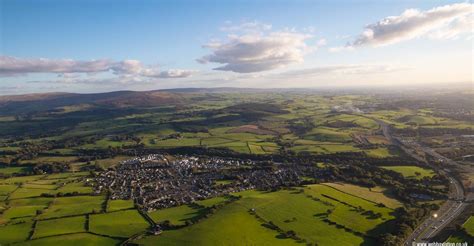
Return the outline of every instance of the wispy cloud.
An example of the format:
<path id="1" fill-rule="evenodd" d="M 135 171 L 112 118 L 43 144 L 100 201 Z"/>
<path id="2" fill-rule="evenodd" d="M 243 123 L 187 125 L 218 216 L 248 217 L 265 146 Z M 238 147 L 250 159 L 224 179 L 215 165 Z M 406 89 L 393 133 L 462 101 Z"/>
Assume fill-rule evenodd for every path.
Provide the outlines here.
<path id="1" fill-rule="evenodd" d="M 443 32 L 436 36 L 440 38 L 450 38 L 461 33 L 472 31 L 472 12 L 473 4 L 467 3 L 458 3 L 438 7 L 428 10 L 422 11 L 415 9 L 408 9 L 398 16 L 389 16 L 375 23 L 367 25 L 363 33 L 358 36 L 354 41 L 350 42 L 345 47 L 336 47 L 329 50 L 336 51 L 355 48 L 368 45 L 373 46 L 381 46 L 388 45 L 424 36 L 428 36 L 434 32 Z"/>
<path id="2" fill-rule="evenodd" d="M 319 75 L 336 74 L 354 75 L 359 74 L 373 74 L 394 72 L 409 69 L 408 67 L 403 67 L 395 65 L 379 64 L 351 64 L 345 65 L 341 65 L 323 66 L 304 69 L 294 70 L 274 75 L 281 78 L 310 77 L 317 76 Z"/>
<path id="3" fill-rule="evenodd" d="M 224 26 L 221 27 L 220 30 L 225 32 L 232 33 L 236 32 L 251 33 L 255 33 L 269 31 L 272 27 L 272 25 L 263 23 L 257 21 L 238 23 L 240 24 L 235 24 L 229 21 L 227 21 Z"/>
<path id="4" fill-rule="evenodd" d="M 244 34 L 230 34 L 224 42 L 211 42 L 203 46 L 213 51 L 211 54 L 196 60 L 201 63 L 218 63 L 224 65 L 214 68 L 214 70 L 231 71 L 239 73 L 250 73 L 271 70 L 284 67 L 292 64 L 304 62 L 304 56 L 310 52 L 316 50 L 318 46 L 325 45 L 325 40 L 320 41 L 317 45 L 313 46 L 308 45 L 306 41 L 314 36 L 307 33 L 292 31 L 282 31 L 274 32 L 270 31 L 272 25 L 267 25 L 256 22 L 251 22 L 228 28 L 226 30 L 243 30 Z"/>

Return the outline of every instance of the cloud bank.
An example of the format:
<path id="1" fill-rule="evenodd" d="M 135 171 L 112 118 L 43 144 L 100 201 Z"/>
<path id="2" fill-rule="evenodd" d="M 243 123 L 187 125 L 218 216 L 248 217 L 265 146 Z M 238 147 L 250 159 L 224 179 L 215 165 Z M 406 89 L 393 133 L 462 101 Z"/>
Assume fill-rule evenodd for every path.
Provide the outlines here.
<path id="1" fill-rule="evenodd" d="M 426 11 L 422 11 L 415 9 L 408 9 L 398 16 L 389 16 L 375 23 L 366 26 L 365 31 L 361 34 L 353 41 L 347 44 L 344 48 L 351 48 L 369 45 L 372 46 L 383 46 L 423 36 L 426 36 L 435 31 L 442 30 L 438 37 L 452 37 L 461 33 L 472 31 L 472 16 L 473 4 L 467 3 L 458 3 L 434 8 Z M 338 51 L 336 47 L 333 51 Z"/>
<path id="2" fill-rule="evenodd" d="M 0 76 L 12 76 L 25 75 L 33 73 L 54 73 L 58 74 L 63 78 L 73 78 L 82 73 L 91 74 L 105 72 L 111 72 L 116 75 L 129 77 L 133 76 L 138 77 L 169 78 L 184 78 L 190 76 L 197 71 L 191 70 L 174 69 L 166 71 L 159 71 L 158 67 L 144 66 L 140 61 L 136 60 L 110 61 L 106 59 L 86 61 L 80 61 L 69 59 L 56 59 L 34 58 L 20 58 L 8 56 L 0 56 Z"/>

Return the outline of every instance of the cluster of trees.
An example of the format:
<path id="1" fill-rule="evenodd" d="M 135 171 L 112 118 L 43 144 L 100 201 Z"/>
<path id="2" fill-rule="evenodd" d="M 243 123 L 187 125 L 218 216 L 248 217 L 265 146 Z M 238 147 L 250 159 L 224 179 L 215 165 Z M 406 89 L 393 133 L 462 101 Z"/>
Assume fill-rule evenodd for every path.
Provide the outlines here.
<path id="1" fill-rule="evenodd" d="M 378 244 L 384 246 L 393 246 L 402 245 L 404 240 L 409 236 L 420 222 L 432 213 L 430 212 L 439 208 L 435 205 L 424 204 L 420 207 L 402 208 L 395 209 L 395 220 L 393 221 L 393 225 L 390 231 L 381 235 L 378 239 Z"/>
<path id="2" fill-rule="evenodd" d="M 49 173 L 47 174 L 55 173 L 59 173 L 66 172 L 70 170 L 70 166 L 66 163 L 41 163 L 43 164 L 38 164 L 33 166 L 32 170 L 33 174 L 40 174 Z"/>

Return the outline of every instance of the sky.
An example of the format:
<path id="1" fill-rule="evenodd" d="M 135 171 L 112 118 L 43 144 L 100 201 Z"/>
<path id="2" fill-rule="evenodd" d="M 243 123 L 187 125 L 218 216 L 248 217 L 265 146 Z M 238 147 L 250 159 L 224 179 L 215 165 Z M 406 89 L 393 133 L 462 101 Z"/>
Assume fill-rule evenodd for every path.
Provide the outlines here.
<path id="1" fill-rule="evenodd" d="M 170 0 L 166 1 L 136 0 L 78 0 L 74 1 L 58 0 L 0 0 L 0 95 L 29 93 L 62 92 L 74 92 L 89 93 L 122 90 L 148 90 L 170 88 L 209 87 L 288 88 L 408 86 L 473 82 L 473 45 L 474 7 L 470 1 L 400 0 L 327 0 L 323 1 L 287 0 L 219 0 Z"/>

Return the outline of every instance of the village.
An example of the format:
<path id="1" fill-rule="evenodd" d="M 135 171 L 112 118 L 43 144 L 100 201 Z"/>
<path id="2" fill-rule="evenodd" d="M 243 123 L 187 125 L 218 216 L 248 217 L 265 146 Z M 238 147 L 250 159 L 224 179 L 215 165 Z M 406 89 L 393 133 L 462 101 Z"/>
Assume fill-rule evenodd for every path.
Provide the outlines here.
<path id="1" fill-rule="evenodd" d="M 303 177 L 318 175 L 322 171 L 316 167 L 278 164 L 274 163 L 222 158 L 218 157 L 170 156 L 152 154 L 147 156 L 130 159 L 122 162 L 116 168 L 107 170 L 98 174 L 95 179 L 95 193 L 109 192 L 111 199 L 133 199 L 138 206 L 146 211 L 152 211 L 158 209 L 192 203 L 196 201 L 250 189 L 273 190 L 283 186 L 293 186 L 301 184 Z"/>

